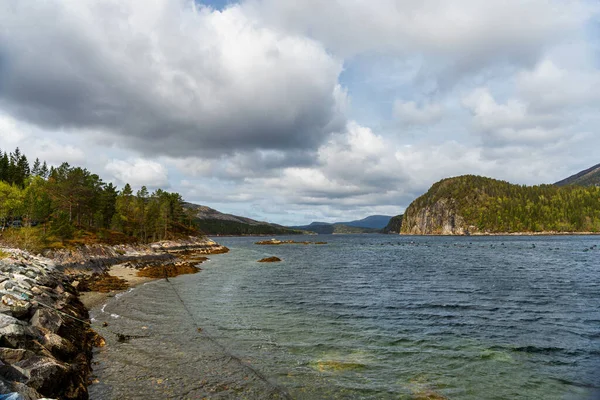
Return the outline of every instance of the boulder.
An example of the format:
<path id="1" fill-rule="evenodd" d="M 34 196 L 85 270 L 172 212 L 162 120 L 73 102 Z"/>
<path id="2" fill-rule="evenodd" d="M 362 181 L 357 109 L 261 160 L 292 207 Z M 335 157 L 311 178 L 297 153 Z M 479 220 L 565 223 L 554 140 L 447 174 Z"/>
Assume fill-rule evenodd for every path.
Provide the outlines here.
<path id="1" fill-rule="evenodd" d="M 27 332 L 26 325 L 24 322 L 17 319 L 11 316 L 4 314 L 0 314 L 0 336 L 5 337 L 24 336 Z"/>
<path id="2" fill-rule="evenodd" d="M 62 360 L 70 360 L 77 355 L 77 350 L 73 344 L 69 341 L 54 333 L 46 333 L 41 339 L 40 343 L 56 357 Z"/>
<path id="3" fill-rule="evenodd" d="M 47 396 L 53 396 L 68 386 L 69 381 L 70 369 L 61 363 L 54 359 L 43 357 L 35 356 L 12 365 L 27 377 L 26 385 Z"/>
<path id="4" fill-rule="evenodd" d="M 40 329 L 53 333 L 57 333 L 61 327 L 63 322 L 59 314 L 48 309 L 44 308 L 39 308 L 34 314 L 30 321 L 31 325 Z"/>

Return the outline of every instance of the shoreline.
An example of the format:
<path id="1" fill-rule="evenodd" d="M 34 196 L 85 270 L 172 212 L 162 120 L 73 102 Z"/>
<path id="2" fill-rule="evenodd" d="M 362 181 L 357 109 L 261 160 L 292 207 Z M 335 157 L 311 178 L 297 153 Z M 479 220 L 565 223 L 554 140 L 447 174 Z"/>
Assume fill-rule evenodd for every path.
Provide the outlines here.
<path id="1" fill-rule="evenodd" d="M 157 242 L 146 245 L 91 245 L 34 255 L 20 249 L 0 248 L 0 348 L 1 368 L 5 373 L 0 376 L 0 394 L 17 393 L 25 400 L 34 400 L 44 398 L 87 399 L 92 369 L 93 347 L 106 346 L 106 340 L 93 330 L 89 310 L 130 288 L 152 281 L 201 271 L 198 264 L 208 259 L 205 255 L 226 253 L 230 250 L 206 237 L 190 237 L 187 239 Z"/>
<path id="2" fill-rule="evenodd" d="M 108 267 L 107 273 L 114 277 L 125 280 L 130 288 L 134 288 L 145 283 L 163 278 L 138 277 L 136 269 L 123 266 L 125 264 L 119 264 Z M 98 306 L 109 299 L 120 293 L 127 291 L 129 289 L 121 289 L 108 292 L 91 291 L 79 292 L 79 298 L 88 311 Z"/>
<path id="3" fill-rule="evenodd" d="M 457 234 L 435 233 L 425 233 L 421 234 L 415 233 L 391 233 L 391 235 L 406 236 L 437 236 L 460 237 L 470 237 L 493 236 L 596 236 L 600 235 L 600 232 L 554 232 L 551 231 L 547 232 L 511 232 L 489 233 L 479 233 L 463 234 L 455 233 Z"/>

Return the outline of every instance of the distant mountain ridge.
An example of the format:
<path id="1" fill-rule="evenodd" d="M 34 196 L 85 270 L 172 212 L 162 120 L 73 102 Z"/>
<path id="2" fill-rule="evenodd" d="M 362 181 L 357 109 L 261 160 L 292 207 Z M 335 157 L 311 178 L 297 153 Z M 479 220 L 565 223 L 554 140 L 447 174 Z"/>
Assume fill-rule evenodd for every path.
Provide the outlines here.
<path id="1" fill-rule="evenodd" d="M 391 216 L 379 215 L 373 215 L 362 219 L 346 222 L 337 222 L 331 223 L 315 221 L 308 225 L 289 227 L 292 229 L 297 229 L 312 232 L 319 234 L 342 234 L 365 233 L 376 233 L 384 229 L 392 218 Z"/>
<path id="2" fill-rule="evenodd" d="M 184 205 L 185 209 L 193 210 L 195 221 L 201 231 L 208 235 L 251 235 L 300 234 L 302 232 L 279 225 L 230 214 L 223 213 L 209 207 L 186 202 Z"/>
<path id="3" fill-rule="evenodd" d="M 349 226 L 367 228 L 378 229 L 382 229 L 387 226 L 387 225 L 392 218 L 392 216 L 380 215 L 374 215 L 361 219 L 348 222 L 339 222 L 335 224 L 339 224 Z"/>
<path id="4" fill-rule="evenodd" d="M 596 186 L 600 185 L 600 163 L 594 166 L 555 183 L 554 185 L 559 186 L 575 185 L 584 186 Z"/>

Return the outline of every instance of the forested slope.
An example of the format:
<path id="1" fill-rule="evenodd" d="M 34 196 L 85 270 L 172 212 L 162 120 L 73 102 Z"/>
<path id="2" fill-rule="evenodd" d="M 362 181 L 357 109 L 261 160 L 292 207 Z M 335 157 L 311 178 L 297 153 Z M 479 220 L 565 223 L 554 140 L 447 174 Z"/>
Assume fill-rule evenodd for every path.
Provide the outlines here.
<path id="1" fill-rule="evenodd" d="M 480 176 L 466 175 L 442 180 L 434 184 L 428 192 L 413 201 L 404 214 L 401 233 L 424 234 L 508 233 L 515 232 L 600 232 L 600 187 L 565 186 L 561 187 L 553 185 L 523 186 Z"/>
<path id="2" fill-rule="evenodd" d="M 63 163 L 58 167 L 50 167 L 36 159 L 31 168 L 26 156 L 17 149 L 11 153 L 0 151 L 0 227 L 2 239 L 23 247 L 39 247 L 75 239 L 83 241 L 134 241 L 145 242 L 177 237 L 178 235 L 199 233 L 193 224 L 193 216 L 186 213 L 181 196 L 177 193 L 171 193 L 158 189 L 151 193 L 144 186 L 134 194 L 128 183 L 120 191 L 111 183 L 107 183 L 86 169 Z"/>

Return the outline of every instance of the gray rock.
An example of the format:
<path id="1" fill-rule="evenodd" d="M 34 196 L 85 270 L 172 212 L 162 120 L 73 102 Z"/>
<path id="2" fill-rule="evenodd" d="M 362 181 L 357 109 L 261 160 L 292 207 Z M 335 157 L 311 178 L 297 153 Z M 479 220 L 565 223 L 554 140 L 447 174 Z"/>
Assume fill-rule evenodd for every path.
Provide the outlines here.
<path id="1" fill-rule="evenodd" d="M 46 333 L 41 340 L 41 344 L 56 357 L 63 360 L 67 360 L 72 359 L 76 355 L 77 351 L 75 347 L 71 342 L 60 336 L 56 334 L 52 333 Z"/>
<path id="2" fill-rule="evenodd" d="M 54 393 L 59 391 L 67 386 L 67 380 L 69 376 L 69 368 L 56 360 L 45 357 L 38 357 L 36 356 L 13 365 L 13 366 L 23 373 L 28 379 L 26 385 L 42 393 Z"/>
<path id="3" fill-rule="evenodd" d="M 27 331 L 25 327 L 25 323 L 11 316 L 4 314 L 0 314 L 0 336 L 10 337 L 21 336 L 26 335 Z"/>
<path id="4" fill-rule="evenodd" d="M 31 325 L 38 328 L 47 330 L 52 333 L 57 333 L 62 325 L 62 318 L 56 313 L 49 310 L 45 308 L 39 308 L 34 314 L 30 321 Z"/>

